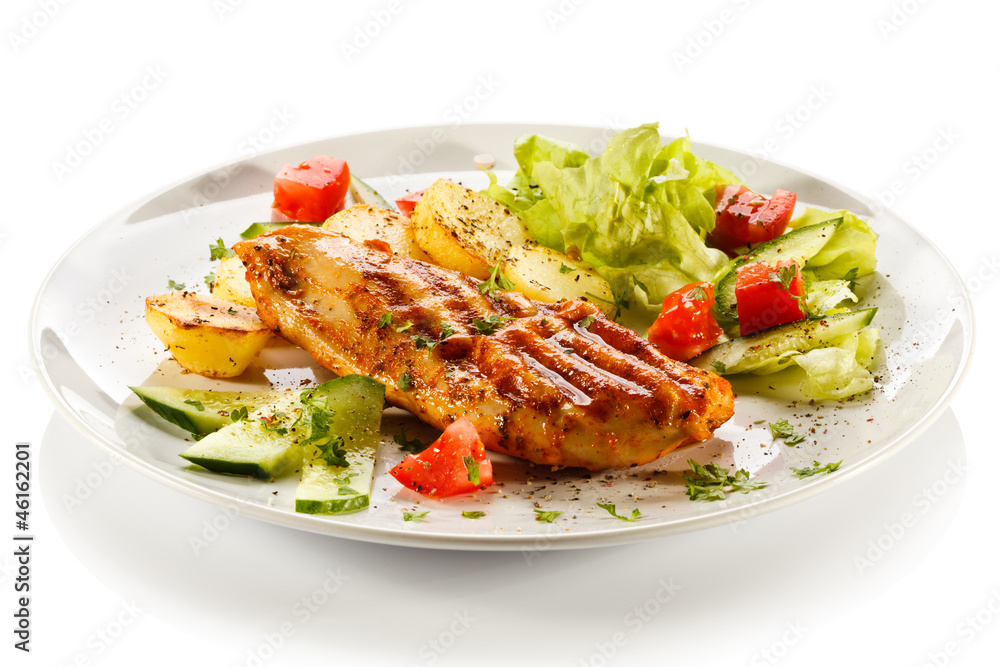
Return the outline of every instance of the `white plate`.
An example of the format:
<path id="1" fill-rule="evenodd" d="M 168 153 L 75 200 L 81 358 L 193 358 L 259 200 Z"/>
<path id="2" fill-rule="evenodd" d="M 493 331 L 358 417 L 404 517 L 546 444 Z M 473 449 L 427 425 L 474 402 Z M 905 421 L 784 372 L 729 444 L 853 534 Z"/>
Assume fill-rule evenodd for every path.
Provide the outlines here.
<path id="1" fill-rule="evenodd" d="M 695 153 L 732 169 L 755 170 L 749 184 L 765 193 L 779 187 L 797 191 L 801 203 L 867 215 L 878 234 L 878 272 L 862 305 L 876 305 L 885 348 L 876 391 L 856 402 L 797 405 L 775 395 L 753 395 L 746 381 L 737 381 L 736 415 L 710 441 L 633 470 L 591 474 L 549 470 L 491 454 L 500 484 L 476 496 L 442 501 L 425 500 L 400 487 L 386 472 L 402 456 L 391 438 L 407 415 L 388 412 L 370 509 L 341 517 L 304 515 L 293 512 L 295 479 L 268 483 L 198 471 L 176 455 L 187 446 L 179 431 L 159 421 L 131 395 L 128 385 L 165 384 L 203 388 L 263 388 L 330 378 L 299 349 L 272 345 L 240 381 L 214 381 L 181 373 L 143 322 L 143 297 L 167 291 L 167 279 L 203 287 L 203 277 L 213 269 L 207 246 L 221 236 L 229 246 L 249 223 L 268 219 L 273 176 L 282 165 L 325 153 L 346 159 L 353 170 L 390 198 L 428 185 L 440 174 L 479 188 L 487 182 L 472 162 L 477 153 L 495 155 L 501 182 L 513 170 L 512 143 L 518 135 L 537 131 L 598 150 L 611 134 L 607 129 L 516 125 L 467 125 L 403 129 L 330 139 L 279 150 L 216 169 L 138 200 L 92 229 L 63 256 L 40 288 L 30 325 L 33 354 L 47 390 L 63 415 L 91 440 L 158 482 L 249 516 L 300 529 L 366 541 L 439 548 L 547 550 L 622 543 L 745 519 L 811 496 L 868 469 L 909 442 L 941 413 L 969 363 L 973 333 L 970 302 L 956 271 L 922 235 L 889 212 L 874 213 L 865 201 L 837 186 L 788 167 L 708 145 L 694 144 Z M 769 487 L 746 495 L 733 494 L 723 502 L 691 502 L 679 474 L 689 458 L 746 469 Z M 765 423 L 783 417 L 811 435 L 795 448 L 772 441 Z M 843 461 L 837 473 L 799 480 L 788 469 L 813 462 Z M 623 515 L 638 507 L 641 519 L 622 522 L 596 506 L 598 502 L 613 502 Z M 564 512 L 553 524 L 535 521 L 535 508 Z M 424 522 L 404 522 L 402 510 L 429 511 Z M 483 519 L 462 518 L 462 510 L 484 510 Z"/>

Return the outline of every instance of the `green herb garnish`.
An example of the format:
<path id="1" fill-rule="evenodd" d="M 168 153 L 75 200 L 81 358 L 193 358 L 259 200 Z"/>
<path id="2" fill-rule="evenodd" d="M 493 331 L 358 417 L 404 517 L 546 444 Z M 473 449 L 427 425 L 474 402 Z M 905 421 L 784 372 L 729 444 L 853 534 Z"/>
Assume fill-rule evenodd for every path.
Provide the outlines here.
<path id="1" fill-rule="evenodd" d="M 498 262 L 492 271 L 489 278 L 485 281 L 478 284 L 478 288 L 481 293 L 493 297 L 498 290 L 509 291 L 514 289 L 513 283 L 506 277 L 500 269 L 501 263 Z"/>
<path id="2" fill-rule="evenodd" d="M 412 321 L 407 320 L 407 321 L 395 327 L 396 331 L 401 333 L 406 331 L 410 329 L 413 325 Z"/>
<path id="3" fill-rule="evenodd" d="M 612 316 L 611 316 L 613 320 L 617 320 L 621 313 L 622 309 L 630 309 L 631 302 L 625 296 L 624 291 L 621 295 L 615 294 L 613 287 L 611 290 L 613 299 L 609 300 L 589 292 L 585 292 L 585 295 L 591 298 L 614 306 L 615 310 Z"/>
<path id="4" fill-rule="evenodd" d="M 733 492 L 747 493 L 768 486 L 765 482 L 749 482 L 749 473 L 744 469 L 740 469 L 734 474 L 730 474 L 730 469 L 721 466 L 713 462 L 704 466 L 693 460 L 687 460 L 692 472 L 682 474 L 688 486 L 686 493 L 692 501 L 698 500 L 709 501 L 723 500 L 726 493 Z"/>
<path id="5" fill-rule="evenodd" d="M 406 521 L 421 522 L 425 521 L 429 511 L 418 512 L 418 511 L 403 510 L 403 520 Z"/>
<path id="6" fill-rule="evenodd" d="M 178 283 L 171 279 L 168 279 L 168 288 L 174 291 L 182 291 L 186 289 L 186 285 L 183 283 Z"/>
<path id="7" fill-rule="evenodd" d="M 821 466 L 817 461 L 813 461 L 812 466 L 808 468 L 799 468 L 791 467 L 793 474 L 800 479 L 804 479 L 819 474 L 830 474 L 838 469 L 842 461 L 832 462 Z"/>
<path id="8" fill-rule="evenodd" d="M 593 315 L 589 315 L 579 322 L 579 326 L 584 329 L 587 329 L 597 318 Z"/>
<path id="9" fill-rule="evenodd" d="M 638 508 L 632 510 L 631 516 L 626 517 L 617 513 L 615 504 L 607 503 L 597 503 L 597 506 L 607 511 L 613 517 L 623 521 L 632 522 L 636 521 L 637 519 L 641 517 L 641 513 Z"/>
<path id="10" fill-rule="evenodd" d="M 205 410 L 204 405 L 199 401 L 191 399 L 187 399 L 183 401 L 185 404 L 193 406 L 196 410 L 200 412 Z"/>
<path id="11" fill-rule="evenodd" d="M 805 440 L 805 434 L 800 434 L 795 432 L 792 426 L 786 419 L 782 418 L 776 422 L 768 423 L 773 439 L 783 439 L 785 445 L 792 446 L 800 443 Z"/>
<path id="12" fill-rule="evenodd" d="M 574 272 L 578 269 L 570 267 L 561 262 L 559 270 L 560 274 L 566 274 Z"/>
<path id="13" fill-rule="evenodd" d="M 405 427 L 401 427 L 399 433 L 392 437 L 401 450 L 416 454 L 421 452 L 428 447 L 430 443 L 425 443 L 416 439 L 408 439 L 405 433 Z"/>
<path id="14" fill-rule="evenodd" d="M 551 523 L 563 513 L 562 511 L 546 511 L 539 509 L 534 510 L 535 516 L 535 520 L 541 522 Z"/>
<path id="15" fill-rule="evenodd" d="M 387 312 L 382 315 L 379 320 L 377 324 L 377 328 L 383 328 L 388 325 L 392 323 L 392 314 Z"/>
<path id="16" fill-rule="evenodd" d="M 725 374 L 727 369 L 725 363 L 717 360 L 712 362 L 711 366 L 716 373 L 721 374 Z"/>
<path id="17" fill-rule="evenodd" d="M 218 238 L 214 244 L 210 244 L 210 260 L 217 260 L 235 256 L 235 252 L 231 249 L 226 247 L 222 239 Z"/>
<path id="18" fill-rule="evenodd" d="M 486 512 L 482 511 L 462 511 L 462 517 L 470 519 L 478 519 L 486 516 Z"/>
<path id="19" fill-rule="evenodd" d="M 463 462 L 466 468 L 468 481 L 477 486 L 481 484 L 479 463 L 473 456 L 469 455 L 470 456 L 463 456 Z"/>
<path id="20" fill-rule="evenodd" d="M 406 391 L 410 389 L 413 383 L 412 376 L 407 372 L 403 372 L 399 377 L 397 381 L 397 387 L 402 391 Z"/>
<path id="21" fill-rule="evenodd" d="M 248 411 L 247 407 L 243 406 L 239 406 L 230 412 L 230 418 L 232 422 L 236 422 L 248 419 Z"/>
<path id="22" fill-rule="evenodd" d="M 348 467 L 349 463 L 346 458 L 346 451 L 343 446 L 344 442 L 343 438 L 339 435 L 329 436 L 324 434 L 322 442 L 314 443 L 318 451 L 317 457 L 321 459 L 331 466 L 344 467 Z"/>
<path id="23" fill-rule="evenodd" d="M 211 290 L 216 280 L 216 275 L 214 271 L 208 274 L 204 277 L 204 281 L 207 287 Z"/>
<path id="24" fill-rule="evenodd" d="M 450 322 L 442 321 L 440 324 L 441 331 L 440 340 L 444 340 L 455 333 L 455 331 Z"/>
<path id="25" fill-rule="evenodd" d="M 411 340 L 413 340 L 417 349 L 426 348 L 429 354 L 439 343 L 439 341 L 435 341 L 420 335 L 411 335 Z"/>
<path id="26" fill-rule="evenodd" d="M 502 317 L 495 314 L 489 316 L 484 320 L 475 317 L 472 322 L 473 327 L 482 335 L 491 335 L 500 329 L 510 321 L 510 318 Z"/>

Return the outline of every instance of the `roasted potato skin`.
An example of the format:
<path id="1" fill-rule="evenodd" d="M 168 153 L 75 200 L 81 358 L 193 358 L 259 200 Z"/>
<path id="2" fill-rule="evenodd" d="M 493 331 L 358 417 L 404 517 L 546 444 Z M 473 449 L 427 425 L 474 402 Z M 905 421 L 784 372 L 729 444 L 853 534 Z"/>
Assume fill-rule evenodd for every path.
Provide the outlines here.
<path id="1" fill-rule="evenodd" d="M 414 233 L 418 244 L 431 258 L 433 262 L 445 268 L 457 270 L 481 280 L 487 279 L 495 266 L 509 255 L 511 248 L 532 241 L 526 226 L 505 207 L 489 197 L 446 179 L 440 179 L 429 187 L 416 205 L 412 215 Z"/>
<path id="2" fill-rule="evenodd" d="M 337 213 L 324 222 L 323 228 L 343 234 L 360 243 L 377 239 L 387 243 L 395 255 L 429 262 L 433 261 L 417 243 L 414 233 L 414 226 L 410 219 L 403 215 L 387 209 L 382 209 L 367 205 L 355 205 Z"/>
<path id="3" fill-rule="evenodd" d="M 191 372 L 208 377 L 226 378 L 240 376 L 257 356 L 271 337 L 271 332 L 258 316 L 255 309 L 207 295 L 201 295 L 191 292 L 175 292 L 161 295 L 147 297 L 145 301 L 145 317 L 149 326 L 181 366 Z"/>

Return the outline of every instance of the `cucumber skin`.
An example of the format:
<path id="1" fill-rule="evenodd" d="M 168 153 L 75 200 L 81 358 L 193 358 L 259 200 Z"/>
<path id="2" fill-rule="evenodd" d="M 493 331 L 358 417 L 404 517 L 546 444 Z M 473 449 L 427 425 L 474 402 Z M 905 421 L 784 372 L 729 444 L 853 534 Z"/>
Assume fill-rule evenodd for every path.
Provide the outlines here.
<path id="1" fill-rule="evenodd" d="M 246 240 L 250 240 L 260 235 L 281 229 L 290 225 L 301 225 L 320 226 L 324 223 L 310 222 L 256 222 L 252 224 L 240 234 L 241 239 Z"/>
<path id="2" fill-rule="evenodd" d="M 797 349 L 802 352 L 822 347 L 829 341 L 862 329 L 871 323 L 878 309 L 871 308 L 832 315 L 818 320 L 800 320 L 719 344 L 687 362 L 693 366 L 715 372 L 720 375 L 727 375 L 753 371 L 753 368 L 746 368 L 747 354 L 752 348 L 759 347 L 764 350 L 778 341 L 795 337 L 797 332 L 799 337 L 807 337 L 816 343 L 803 347 L 797 346 L 788 349 Z M 843 325 L 856 319 L 856 323 L 849 327 L 836 327 L 837 323 Z M 782 349 L 770 357 L 777 356 L 789 350 Z M 723 364 L 723 370 L 716 369 L 713 364 Z M 822 330 L 836 328 L 835 332 Z"/>
<path id="3" fill-rule="evenodd" d="M 165 420 L 187 431 L 199 439 L 231 423 L 228 413 L 224 415 L 217 409 L 206 406 L 204 410 L 200 411 L 183 403 L 184 397 L 197 399 L 206 395 L 214 397 L 215 401 L 225 403 L 228 399 L 232 399 L 232 407 L 245 406 L 251 411 L 277 398 L 280 392 L 214 392 L 166 387 L 151 387 L 131 386 L 129 387 L 144 404 Z M 236 400 L 237 395 L 241 400 Z"/>
<path id="4" fill-rule="evenodd" d="M 295 507 L 297 512 L 312 514 L 343 514 L 367 508 L 374 472 L 374 460 L 380 440 L 381 415 L 384 402 L 385 386 L 369 377 L 354 375 L 330 381 L 319 388 L 327 394 L 327 407 L 336 412 L 330 423 L 330 432 L 343 438 L 350 469 L 359 470 L 359 474 L 352 475 L 345 485 L 358 491 L 356 495 L 340 495 L 339 491 L 344 485 L 333 480 L 322 480 L 332 471 L 346 469 L 330 466 L 314 457 L 303 465 L 302 476 L 296 495 Z"/>
<path id="5" fill-rule="evenodd" d="M 807 265 L 808 259 L 817 253 L 830 238 L 843 218 L 838 218 L 799 228 L 761 244 L 733 262 L 727 272 L 716 282 L 715 293 L 715 313 L 720 325 L 730 335 L 738 334 L 739 326 L 736 314 L 736 301 L 735 292 L 738 268 L 751 263 L 763 261 L 773 265 L 779 261 L 789 259 L 795 260 L 802 266 Z M 800 252 L 779 250 L 783 246 L 791 242 L 808 240 L 811 236 L 826 239 L 807 256 Z"/>
<path id="6" fill-rule="evenodd" d="M 342 499 L 315 500 L 311 499 L 296 499 L 295 511 L 299 513 L 312 514 L 341 514 L 354 512 L 367 508 L 369 504 L 369 494 L 364 494 L 355 496 L 346 496 Z"/>
<path id="7" fill-rule="evenodd" d="M 254 462 L 235 462 L 209 458 L 193 457 L 182 453 L 181 457 L 214 473 L 253 477 L 264 480 L 270 480 L 279 477 L 292 468 L 296 462 L 296 458 L 291 458 L 280 465 L 272 467 L 266 467 Z"/>
<path id="8" fill-rule="evenodd" d="M 349 190 L 352 197 L 356 203 L 368 205 L 377 208 L 381 208 L 396 211 L 394 207 L 374 189 L 361 179 L 352 174 L 350 178 Z"/>

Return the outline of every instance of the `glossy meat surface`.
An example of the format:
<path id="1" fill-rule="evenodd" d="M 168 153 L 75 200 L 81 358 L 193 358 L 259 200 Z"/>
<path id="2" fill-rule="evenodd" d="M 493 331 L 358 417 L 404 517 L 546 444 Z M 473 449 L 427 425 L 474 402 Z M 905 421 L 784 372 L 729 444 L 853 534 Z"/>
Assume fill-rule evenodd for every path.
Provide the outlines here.
<path id="1" fill-rule="evenodd" d="M 668 358 L 634 332 L 607 319 L 597 306 L 579 300 L 545 305 L 512 292 L 481 293 L 475 280 L 459 273 L 393 254 L 379 240 L 360 244 L 326 229 L 295 225 L 236 245 L 262 320 L 278 334 L 308 350 L 320 365 L 338 374 L 362 373 L 385 383 L 387 399 L 440 430 L 463 415 L 472 420 L 487 448 L 541 464 L 582 467 L 596 470 L 645 464 L 683 445 L 705 440 L 733 414 L 733 394 L 727 380 Z M 486 335 L 481 330 L 493 321 L 497 330 Z"/>

